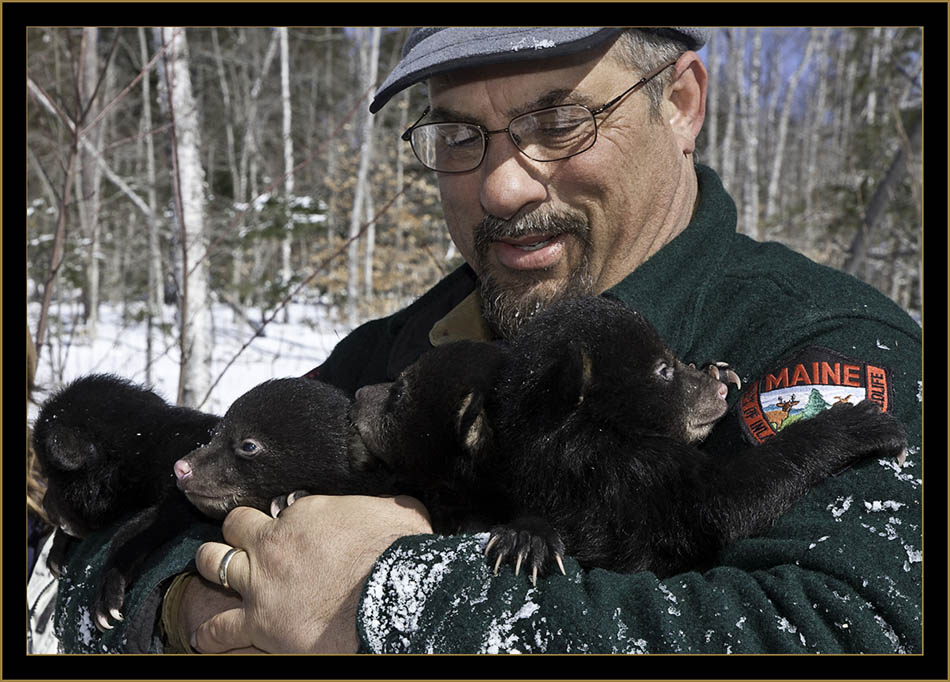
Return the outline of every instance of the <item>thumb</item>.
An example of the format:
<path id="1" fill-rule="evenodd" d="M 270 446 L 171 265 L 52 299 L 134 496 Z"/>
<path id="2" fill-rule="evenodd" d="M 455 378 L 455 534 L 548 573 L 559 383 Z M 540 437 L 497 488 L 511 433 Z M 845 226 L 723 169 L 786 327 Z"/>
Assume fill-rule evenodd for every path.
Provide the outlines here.
<path id="1" fill-rule="evenodd" d="M 220 612 L 199 625 L 191 636 L 190 645 L 196 650 L 202 653 L 221 653 L 252 646 L 250 638 L 246 632 L 244 609 L 239 607 Z"/>

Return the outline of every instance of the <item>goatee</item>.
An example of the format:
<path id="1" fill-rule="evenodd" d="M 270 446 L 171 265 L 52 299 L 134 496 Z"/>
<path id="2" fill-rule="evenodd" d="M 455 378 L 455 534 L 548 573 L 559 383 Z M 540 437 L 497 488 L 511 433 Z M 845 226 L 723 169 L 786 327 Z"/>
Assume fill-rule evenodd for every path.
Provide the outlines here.
<path id="1" fill-rule="evenodd" d="M 541 214 L 529 213 L 512 222 L 491 216 L 484 218 L 475 228 L 476 269 L 479 273 L 479 291 L 483 316 L 496 336 L 507 339 L 512 338 L 520 327 L 542 309 L 556 301 L 593 295 L 594 287 L 590 266 L 590 229 L 586 219 L 563 212 Z M 516 278 L 510 271 L 504 281 L 493 274 L 490 266 L 489 251 L 493 242 L 506 238 L 516 239 L 529 235 L 537 235 L 549 238 L 565 235 L 574 237 L 581 245 L 581 262 L 572 270 L 565 281 L 557 282 L 546 276 L 546 270 L 520 273 Z"/>

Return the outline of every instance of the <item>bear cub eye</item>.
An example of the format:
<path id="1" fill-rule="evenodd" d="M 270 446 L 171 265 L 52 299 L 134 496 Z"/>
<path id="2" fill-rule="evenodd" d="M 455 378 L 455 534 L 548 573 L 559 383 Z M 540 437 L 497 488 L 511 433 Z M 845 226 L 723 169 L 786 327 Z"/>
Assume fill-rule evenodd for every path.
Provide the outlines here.
<path id="1" fill-rule="evenodd" d="M 393 406 L 401 402 L 405 397 L 407 392 L 406 389 L 406 382 L 400 377 L 392 386 L 389 397 L 390 406 Z"/>
<path id="2" fill-rule="evenodd" d="M 241 442 L 236 451 L 236 454 L 241 457 L 247 458 L 251 458 L 258 454 L 263 449 L 260 443 L 253 439 L 246 439 Z"/>

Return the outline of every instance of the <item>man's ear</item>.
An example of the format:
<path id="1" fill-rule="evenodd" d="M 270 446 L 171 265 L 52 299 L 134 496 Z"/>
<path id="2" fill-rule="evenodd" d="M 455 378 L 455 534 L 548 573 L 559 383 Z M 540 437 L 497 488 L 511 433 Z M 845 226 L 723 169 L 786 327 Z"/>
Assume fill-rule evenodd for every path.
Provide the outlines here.
<path id="1" fill-rule="evenodd" d="M 458 414 L 457 428 L 461 442 L 467 453 L 472 456 L 480 455 L 487 450 L 491 443 L 493 434 L 486 415 L 484 405 L 484 394 L 478 389 L 473 389 L 463 397 Z"/>
<path id="2" fill-rule="evenodd" d="M 695 142 L 704 123 L 707 86 L 707 73 L 704 65 L 696 52 L 690 51 L 683 54 L 677 61 L 674 67 L 674 77 L 667 100 L 669 111 L 668 119 L 681 150 L 683 154 L 692 154 L 695 148 Z"/>

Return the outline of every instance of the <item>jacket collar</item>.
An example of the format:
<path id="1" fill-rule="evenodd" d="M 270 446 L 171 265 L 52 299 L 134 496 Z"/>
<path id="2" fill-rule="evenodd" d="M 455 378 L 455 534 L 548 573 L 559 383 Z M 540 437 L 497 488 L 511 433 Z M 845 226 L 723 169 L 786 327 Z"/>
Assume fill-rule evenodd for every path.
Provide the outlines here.
<path id="1" fill-rule="evenodd" d="M 433 346 L 437 346 L 460 340 L 491 341 L 492 335 L 488 325 L 481 313 L 481 305 L 479 293 L 476 289 L 433 325 L 429 333 L 429 341 Z"/>

